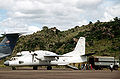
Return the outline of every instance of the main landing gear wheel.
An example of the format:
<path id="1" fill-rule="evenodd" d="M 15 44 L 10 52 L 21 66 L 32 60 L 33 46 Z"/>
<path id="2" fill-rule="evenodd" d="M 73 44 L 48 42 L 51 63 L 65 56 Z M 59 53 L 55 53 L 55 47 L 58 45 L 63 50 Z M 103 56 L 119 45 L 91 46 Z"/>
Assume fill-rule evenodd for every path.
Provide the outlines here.
<path id="1" fill-rule="evenodd" d="M 47 70 L 52 70 L 52 67 L 51 66 L 47 66 Z"/>
<path id="2" fill-rule="evenodd" d="M 39 68 L 37 66 L 33 66 L 33 70 L 37 70 Z"/>
<path id="3" fill-rule="evenodd" d="M 16 70 L 16 68 L 14 67 L 12 67 L 12 70 Z"/>

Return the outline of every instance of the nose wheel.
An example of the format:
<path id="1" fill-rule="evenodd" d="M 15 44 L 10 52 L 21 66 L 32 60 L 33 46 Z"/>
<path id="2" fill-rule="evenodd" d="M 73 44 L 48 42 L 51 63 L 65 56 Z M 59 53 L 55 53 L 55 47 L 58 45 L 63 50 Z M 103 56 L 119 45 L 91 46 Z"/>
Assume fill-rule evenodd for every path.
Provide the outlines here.
<path id="1" fill-rule="evenodd" d="M 52 70 L 52 67 L 51 66 L 47 66 L 47 70 Z"/>
<path id="2" fill-rule="evenodd" d="M 39 68 L 37 66 L 33 66 L 33 70 L 37 70 Z"/>

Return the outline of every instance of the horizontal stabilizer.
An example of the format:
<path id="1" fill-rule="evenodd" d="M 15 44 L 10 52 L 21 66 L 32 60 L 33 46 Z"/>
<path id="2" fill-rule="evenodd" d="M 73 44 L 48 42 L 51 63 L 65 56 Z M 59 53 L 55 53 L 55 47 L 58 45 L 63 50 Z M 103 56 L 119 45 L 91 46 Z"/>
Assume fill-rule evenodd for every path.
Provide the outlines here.
<path id="1" fill-rule="evenodd" d="M 95 54 L 97 53 L 88 53 L 90 54 L 81 55 L 84 56 L 90 56 Z"/>
<path id="2" fill-rule="evenodd" d="M 68 56 L 58 55 L 46 55 L 43 57 L 70 57 L 72 56 Z"/>

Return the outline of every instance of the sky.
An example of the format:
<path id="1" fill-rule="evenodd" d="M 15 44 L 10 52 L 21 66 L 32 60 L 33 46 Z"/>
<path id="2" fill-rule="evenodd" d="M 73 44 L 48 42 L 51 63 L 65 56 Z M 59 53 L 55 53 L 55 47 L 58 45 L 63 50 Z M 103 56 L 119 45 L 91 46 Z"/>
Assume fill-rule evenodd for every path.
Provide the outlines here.
<path id="1" fill-rule="evenodd" d="M 53 27 L 57 27 L 60 30 L 66 30 L 74 27 L 77 26 L 87 25 L 90 21 L 95 22 L 98 20 L 99 20 L 102 22 L 109 21 L 113 19 L 115 17 L 120 17 L 120 0 L 0 0 L 0 33 L 7 32 L 27 32 L 32 33 L 41 30 L 43 26 L 48 26 L 49 28 Z"/>

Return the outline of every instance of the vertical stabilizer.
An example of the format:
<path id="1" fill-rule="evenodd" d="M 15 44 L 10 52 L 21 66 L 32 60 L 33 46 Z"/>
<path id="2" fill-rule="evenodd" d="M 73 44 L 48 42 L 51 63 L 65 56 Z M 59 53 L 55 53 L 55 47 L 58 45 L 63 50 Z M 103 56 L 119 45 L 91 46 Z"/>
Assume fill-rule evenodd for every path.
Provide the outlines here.
<path id="1" fill-rule="evenodd" d="M 11 55 L 13 50 L 15 46 L 17 41 L 20 34 L 21 33 L 11 33 L 7 34 L 2 34 L 5 36 L 3 40 L 1 41 L 0 46 L 0 59 L 5 57 Z"/>
<path id="2" fill-rule="evenodd" d="M 85 37 L 80 37 L 74 50 L 75 53 L 79 55 L 84 55 L 85 53 Z"/>
<path id="3" fill-rule="evenodd" d="M 85 55 L 85 37 L 80 37 L 76 45 L 75 49 L 71 52 L 70 52 L 63 55 L 70 56 L 76 56 Z"/>

